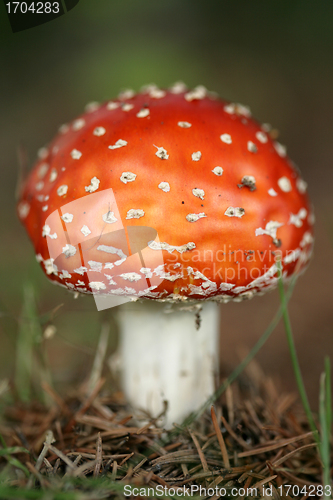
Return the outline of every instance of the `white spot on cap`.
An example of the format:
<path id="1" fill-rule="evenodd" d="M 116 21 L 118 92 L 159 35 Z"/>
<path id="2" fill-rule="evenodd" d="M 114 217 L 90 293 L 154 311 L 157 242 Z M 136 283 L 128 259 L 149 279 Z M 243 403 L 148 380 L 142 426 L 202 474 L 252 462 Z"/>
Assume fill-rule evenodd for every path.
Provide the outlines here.
<path id="1" fill-rule="evenodd" d="M 109 145 L 108 148 L 111 149 L 111 150 L 120 148 L 125 146 L 129 143 L 128 142 L 122 139 L 118 139 L 114 145 Z"/>
<path id="2" fill-rule="evenodd" d="M 82 154 L 83 153 L 77 150 L 78 149 L 73 149 L 70 154 L 73 159 L 77 160 L 81 158 Z"/>
<path id="3" fill-rule="evenodd" d="M 145 275 L 146 278 L 152 278 L 153 276 L 153 272 L 152 274 L 151 268 L 142 268 L 141 267 L 140 272 Z"/>
<path id="4" fill-rule="evenodd" d="M 76 249 L 73 245 L 67 244 L 63 247 L 62 252 L 66 258 L 68 258 L 75 255 L 76 253 Z"/>
<path id="5" fill-rule="evenodd" d="M 284 157 L 285 157 L 287 153 L 286 148 L 285 146 L 276 141 L 274 143 L 274 147 L 279 156 Z"/>
<path id="6" fill-rule="evenodd" d="M 239 115 L 242 115 L 246 117 L 250 117 L 251 115 L 251 111 L 249 107 L 239 103 L 228 103 L 228 104 L 224 106 L 224 111 L 229 114 L 233 114 L 235 113 Z"/>
<path id="7" fill-rule="evenodd" d="M 149 108 L 144 108 L 140 110 L 136 115 L 137 117 L 142 118 L 147 117 L 150 113 L 150 112 Z"/>
<path id="8" fill-rule="evenodd" d="M 91 234 L 91 232 L 89 228 L 87 227 L 89 226 L 83 225 L 83 227 L 81 229 L 82 234 L 86 237 L 87 236 L 90 234 Z"/>
<path id="9" fill-rule="evenodd" d="M 134 105 L 133 104 L 125 103 L 121 105 L 121 109 L 126 112 L 131 111 L 129 110 L 133 109 Z"/>
<path id="10" fill-rule="evenodd" d="M 100 290 L 104 290 L 106 289 L 106 285 L 102 282 L 90 282 L 89 285 L 91 289 L 99 291 Z"/>
<path id="11" fill-rule="evenodd" d="M 228 104 L 223 107 L 225 108 L 223 108 L 226 113 L 230 114 L 234 114 L 236 110 L 236 105 L 233 103 L 228 103 Z"/>
<path id="12" fill-rule="evenodd" d="M 19 203 L 18 208 L 19 217 L 22 219 L 25 219 L 29 213 L 30 209 L 30 206 L 28 202 L 23 201 Z"/>
<path id="13" fill-rule="evenodd" d="M 47 147 L 44 147 L 40 148 L 37 152 L 37 156 L 41 159 L 45 159 L 48 155 L 48 149 Z"/>
<path id="14" fill-rule="evenodd" d="M 61 273 L 60 275 L 59 273 L 59 277 L 62 279 L 66 278 L 69 279 L 72 277 L 70 273 L 66 270 L 62 270 Z"/>
<path id="15" fill-rule="evenodd" d="M 273 197 L 277 196 L 279 194 L 272 188 L 271 187 L 268 191 L 268 194 Z"/>
<path id="16" fill-rule="evenodd" d="M 46 274 L 48 275 L 53 274 L 57 275 L 58 271 L 58 269 L 56 265 L 54 264 L 54 260 L 55 259 L 52 258 L 44 260 L 43 264 L 44 264 Z"/>
<path id="17" fill-rule="evenodd" d="M 106 106 L 106 109 L 109 110 L 114 110 L 118 108 L 119 108 L 120 104 L 116 102 L 112 101 L 109 101 Z"/>
<path id="18" fill-rule="evenodd" d="M 252 153 L 256 153 L 258 152 L 258 148 L 252 141 L 248 141 L 247 143 L 247 147 L 248 151 Z"/>
<path id="19" fill-rule="evenodd" d="M 153 250 L 165 250 L 171 253 L 175 251 L 182 253 L 193 250 L 196 246 L 194 242 L 190 242 L 180 246 L 177 246 L 171 245 L 165 242 L 162 242 L 158 243 L 154 241 L 150 241 L 147 246 Z"/>
<path id="20" fill-rule="evenodd" d="M 160 159 L 165 160 L 169 158 L 169 156 L 167 152 L 163 147 L 153 146 L 157 148 L 156 157 L 157 155 Z"/>
<path id="21" fill-rule="evenodd" d="M 244 208 L 239 207 L 235 207 L 229 206 L 223 214 L 229 217 L 236 217 L 240 218 L 245 215 L 245 211 Z"/>
<path id="22" fill-rule="evenodd" d="M 222 176 L 223 172 L 223 168 L 219 166 L 218 166 L 216 167 L 212 170 L 213 173 L 218 176 Z"/>
<path id="23" fill-rule="evenodd" d="M 117 218 L 115 217 L 114 212 L 108 211 L 108 212 L 102 215 L 102 218 L 105 223 L 109 223 L 109 224 L 117 222 Z"/>
<path id="24" fill-rule="evenodd" d="M 38 191 L 42 190 L 44 186 L 44 182 L 43 181 L 39 181 L 37 184 L 36 182 L 35 189 Z"/>
<path id="25" fill-rule="evenodd" d="M 126 219 L 130 219 L 135 218 L 137 219 L 142 217 L 146 214 L 145 213 L 142 209 L 130 209 L 127 213 Z"/>
<path id="26" fill-rule="evenodd" d="M 121 249 L 113 247 L 114 246 L 100 245 L 97 248 L 98 251 L 100 251 L 111 254 L 116 255 L 118 255 L 123 261 L 126 260 L 127 257 Z M 118 265 L 121 263 L 118 261 L 117 261 L 113 264 Z M 108 267 L 107 267 L 105 264 L 105 268 L 110 268 Z"/>
<path id="27" fill-rule="evenodd" d="M 62 185 L 58 187 L 57 192 L 58 196 L 63 196 L 67 193 L 68 189 L 68 185 Z"/>
<path id="28" fill-rule="evenodd" d="M 262 130 L 263 130 L 267 133 L 268 133 L 272 130 L 272 126 L 268 123 L 263 123 L 261 126 Z"/>
<path id="29" fill-rule="evenodd" d="M 314 225 L 315 223 L 315 216 L 314 212 L 311 212 L 308 217 L 308 222 L 310 225 Z"/>
<path id="30" fill-rule="evenodd" d="M 109 286 L 110 285 L 117 285 L 117 283 L 112 279 L 113 277 L 107 274 L 105 274 L 103 275 L 107 278 Z"/>
<path id="31" fill-rule="evenodd" d="M 38 170 L 38 174 L 37 174 L 40 179 L 43 179 L 45 176 L 49 168 L 49 165 L 46 163 L 42 163 L 39 168 Z"/>
<path id="32" fill-rule="evenodd" d="M 284 176 L 280 178 L 279 178 L 277 182 L 278 182 L 278 185 L 282 191 L 286 192 L 290 192 L 292 188 L 290 180 L 286 177 Z"/>
<path id="33" fill-rule="evenodd" d="M 274 239 L 276 239 L 276 235 L 277 231 L 278 228 L 283 226 L 285 224 L 274 221 L 270 221 L 266 224 L 265 229 L 259 228 L 255 229 L 255 235 L 257 236 L 262 235 L 266 235 L 270 236 Z"/>
<path id="34" fill-rule="evenodd" d="M 301 239 L 300 245 L 302 248 L 307 245 L 313 243 L 314 239 L 310 232 L 306 231 L 303 236 L 302 241 Z"/>
<path id="35" fill-rule="evenodd" d="M 187 87 L 183 82 L 179 81 L 175 83 L 169 89 L 171 93 L 175 94 L 179 94 L 187 91 Z"/>
<path id="36" fill-rule="evenodd" d="M 207 90 L 204 86 L 200 85 L 196 87 L 191 91 L 187 92 L 184 96 L 187 101 L 198 100 L 204 99 L 207 95 Z"/>
<path id="37" fill-rule="evenodd" d="M 255 135 L 258 141 L 264 144 L 265 143 L 267 143 L 268 139 L 267 135 L 263 132 L 261 131 L 257 131 Z"/>
<path id="38" fill-rule="evenodd" d="M 59 130 L 58 128 L 59 133 L 64 134 L 68 132 L 70 128 L 71 127 L 67 124 L 62 124 L 59 128 Z"/>
<path id="39" fill-rule="evenodd" d="M 173 282 L 180 278 L 183 278 L 183 274 L 181 273 L 171 275 L 170 272 L 165 272 L 164 268 L 165 264 L 161 264 L 154 269 L 154 273 L 155 275 L 167 280 Z"/>
<path id="40" fill-rule="evenodd" d="M 154 83 L 149 83 L 151 84 L 146 84 L 141 87 L 140 90 L 141 93 L 148 93 L 152 91 L 153 89 L 158 88 L 156 84 Z"/>
<path id="41" fill-rule="evenodd" d="M 91 180 L 91 184 L 89 186 L 85 186 L 85 191 L 90 193 L 94 192 L 98 189 L 100 184 L 100 180 L 96 177 L 93 177 Z"/>
<path id="42" fill-rule="evenodd" d="M 243 187 L 241 186 L 247 187 L 251 190 L 249 191 L 254 191 L 256 188 L 256 180 L 254 176 L 250 175 L 246 175 L 242 177 L 241 184 L 237 187 Z"/>
<path id="43" fill-rule="evenodd" d="M 99 126 L 94 129 L 93 134 L 94 135 L 100 137 L 98 136 L 102 136 L 106 133 L 106 129 L 104 127 L 100 126 Z"/>
<path id="44" fill-rule="evenodd" d="M 194 214 L 196 213 L 193 213 L 186 215 L 186 220 L 190 222 L 195 222 L 199 220 L 201 218 L 207 217 L 208 216 L 204 213 Z"/>
<path id="45" fill-rule="evenodd" d="M 220 136 L 221 141 L 225 143 L 226 144 L 230 144 L 232 143 L 232 139 L 230 135 L 230 134 L 225 133 Z"/>
<path id="46" fill-rule="evenodd" d="M 294 262 L 299 258 L 301 251 L 298 247 L 296 250 L 287 250 L 287 255 L 284 257 L 283 262 L 286 264 L 290 264 L 288 263 Z"/>
<path id="47" fill-rule="evenodd" d="M 170 190 L 170 186 L 168 182 L 161 182 L 158 186 L 161 190 L 165 192 L 169 192 Z"/>
<path id="48" fill-rule="evenodd" d="M 90 267 L 89 271 L 101 272 L 103 265 L 101 262 L 98 262 L 90 260 L 88 263 Z"/>
<path id="49" fill-rule="evenodd" d="M 118 98 L 120 100 L 125 100 L 133 98 L 135 95 L 135 91 L 132 89 L 124 89 L 119 93 Z"/>
<path id="50" fill-rule="evenodd" d="M 229 283 L 221 283 L 220 287 L 218 288 L 222 291 L 227 291 L 233 288 L 236 285 Z"/>
<path id="51" fill-rule="evenodd" d="M 193 125 L 192 124 L 186 121 L 179 121 L 178 124 L 179 127 L 184 128 L 189 128 Z"/>
<path id="52" fill-rule="evenodd" d="M 237 113 L 246 117 L 250 117 L 251 115 L 251 111 L 249 107 L 244 105 L 240 103 L 236 103 L 235 106 L 236 113 Z"/>
<path id="53" fill-rule="evenodd" d="M 303 218 L 304 220 L 307 216 L 307 211 L 305 208 L 301 208 L 297 214 L 290 213 L 289 225 L 290 224 L 292 224 L 299 228 L 300 227 L 303 225 Z"/>
<path id="54" fill-rule="evenodd" d="M 123 172 L 120 178 L 121 181 L 125 184 L 129 183 L 127 182 L 132 182 L 136 180 L 137 175 L 131 172 Z"/>
<path id="55" fill-rule="evenodd" d="M 55 233 L 51 234 L 51 232 L 50 225 L 49 227 L 46 223 L 44 227 L 43 225 L 42 234 L 42 235 L 45 239 L 46 236 L 48 236 L 52 239 L 50 240 L 56 240 L 58 237 L 57 233 Z"/>
<path id="56" fill-rule="evenodd" d="M 130 273 L 125 273 L 118 275 L 122 278 L 131 282 L 136 282 L 143 278 L 142 277 L 142 276 L 134 272 Z"/>
<path id="57" fill-rule="evenodd" d="M 277 265 L 274 263 L 265 273 L 261 275 L 256 278 L 250 283 L 247 286 L 247 288 L 262 287 L 266 285 L 273 284 L 277 281 L 277 278 L 274 278 L 274 277 L 278 270 Z"/>
<path id="58" fill-rule="evenodd" d="M 151 98 L 158 99 L 165 97 L 166 93 L 165 91 L 156 87 L 157 88 L 152 89 L 149 93 L 149 95 Z"/>
<path id="59" fill-rule="evenodd" d="M 45 236 L 49 235 L 51 230 L 49 225 L 45 224 L 42 228 L 42 237 L 47 237 Z"/>
<path id="60" fill-rule="evenodd" d="M 56 169 L 53 168 L 50 173 L 49 180 L 51 182 L 55 182 L 53 181 L 57 178 L 58 174 L 56 170 Z"/>
<path id="61" fill-rule="evenodd" d="M 203 154 L 199 151 L 195 152 L 193 152 L 191 156 L 193 161 L 199 161 L 201 159 L 202 155 Z"/>
<path id="62" fill-rule="evenodd" d="M 302 178 L 298 178 L 296 181 L 296 185 L 297 189 L 298 190 L 300 194 L 304 194 L 307 190 L 307 184 Z"/>
<path id="63" fill-rule="evenodd" d="M 73 221 L 73 216 L 74 218 L 73 214 L 65 213 L 65 214 L 61 216 L 61 218 L 64 222 L 69 223 Z"/>
<path id="64" fill-rule="evenodd" d="M 192 189 L 192 191 L 193 195 L 201 199 L 202 200 L 204 200 L 205 193 L 204 190 L 197 188 L 196 188 Z"/>
<path id="65" fill-rule="evenodd" d="M 74 272 L 79 274 L 82 275 L 86 272 L 87 272 L 87 267 L 81 266 L 80 268 L 74 269 Z"/>
<path id="66" fill-rule="evenodd" d="M 152 83 L 144 86 L 141 88 L 141 92 L 146 93 L 148 93 L 151 98 L 159 99 L 164 97 L 166 94 L 166 92 L 165 91 L 158 88 L 156 84 Z"/>
<path id="67" fill-rule="evenodd" d="M 43 213 L 44 212 L 48 210 L 48 205 L 44 205 L 42 208 Z"/>
<path id="68" fill-rule="evenodd" d="M 126 260 L 127 258 L 127 256 L 124 256 L 124 257 L 114 262 L 115 265 L 118 266 L 122 265 Z M 124 255 L 120 249 L 119 252 L 120 252 Z"/>
<path id="69" fill-rule="evenodd" d="M 85 106 L 85 111 L 89 113 L 93 112 L 99 109 L 100 105 L 98 102 L 94 101 L 93 101 L 89 103 Z"/>
<path id="70" fill-rule="evenodd" d="M 81 118 L 74 120 L 74 121 L 72 125 L 73 130 L 77 131 L 78 130 L 82 129 L 85 125 L 86 123 L 84 119 L 82 118 Z"/>
<path id="71" fill-rule="evenodd" d="M 149 93 L 149 97 L 151 97 L 153 99 L 161 99 L 166 96 L 166 94 L 165 90 L 159 89 L 158 88 L 151 90 Z"/>

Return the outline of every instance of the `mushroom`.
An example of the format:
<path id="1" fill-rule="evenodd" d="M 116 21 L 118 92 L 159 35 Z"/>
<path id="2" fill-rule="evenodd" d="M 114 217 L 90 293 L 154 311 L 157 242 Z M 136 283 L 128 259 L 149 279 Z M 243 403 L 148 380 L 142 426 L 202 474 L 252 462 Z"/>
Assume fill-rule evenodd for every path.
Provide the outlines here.
<path id="1" fill-rule="evenodd" d="M 184 85 L 177 84 L 167 91 L 149 85 L 139 94 L 127 93 L 110 102 L 89 107 L 88 111 L 68 125 L 62 126 L 59 133 L 46 149 L 25 181 L 18 206 L 18 214 L 34 245 L 37 259 L 49 279 L 75 293 L 93 294 L 99 310 L 121 304 L 118 310 L 122 364 L 122 387 L 129 403 L 155 417 L 163 412 L 165 400 L 168 404 L 164 424 L 168 427 L 199 407 L 214 390 L 214 377 L 218 369 L 219 303 L 241 301 L 275 288 L 278 277 L 276 258 L 280 259 L 285 281 L 304 269 L 310 258 L 313 244 L 313 215 L 306 192 L 306 184 L 286 154 L 285 148 L 273 140 L 262 125 L 253 120 L 247 107 L 221 100 L 201 86 L 189 92 Z"/>

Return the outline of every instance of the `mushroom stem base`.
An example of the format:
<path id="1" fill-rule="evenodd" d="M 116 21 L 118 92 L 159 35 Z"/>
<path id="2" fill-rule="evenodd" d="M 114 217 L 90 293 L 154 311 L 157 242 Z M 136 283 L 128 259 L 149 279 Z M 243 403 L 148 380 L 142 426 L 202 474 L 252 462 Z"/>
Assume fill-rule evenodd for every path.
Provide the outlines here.
<path id="1" fill-rule="evenodd" d="M 165 400 L 168 404 L 167 411 L 161 423 L 166 428 L 171 427 L 174 422 L 180 423 L 193 411 L 198 409 L 214 391 L 216 378 L 218 371 L 218 352 L 219 308 L 216 304 L 208 302 L 204 304 L 200 313 L 201 324 L 199 329 L 196 328 L 196 311 L 174 310 L 168 313 L 167 305 L 153 302 L 135 304 L 129 303 L 118 308 L 120 332 L 120 350 L 122 365 L 122 386 L 127 402 L 136 410 L 142 410 L 151 417 L 156 417 L 163 413 Z"/>

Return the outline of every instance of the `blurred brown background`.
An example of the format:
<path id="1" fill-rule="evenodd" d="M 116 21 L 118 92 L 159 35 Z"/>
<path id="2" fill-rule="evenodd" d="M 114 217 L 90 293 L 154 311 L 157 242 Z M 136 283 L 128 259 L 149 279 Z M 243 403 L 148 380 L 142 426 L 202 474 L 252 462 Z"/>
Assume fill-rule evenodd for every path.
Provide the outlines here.
<path id="1" fill-rule="evenodd" d="M 315 256 L 306 274 L 300 278 L 290 304 L 290 312 L 301 365 L 314 408 L 317 408 L 318 384 L 325 354 L 333 357 L 332 269 L 333 217 L 332 213 L 333 159 L 333 1 L 285 0 L 266 2 L 199 0 L 81 0 L 73 10 L 56 20 L 32 29 L 12 34 L 3 3 L 0 7 L 0 70 L 1 108 L 0 131 L 1 144 L 0 167 L 1 174 L 0 191 L 1 230 L 0 245 L 0 379 L 14 374 L 15 345 L 21 312 L 24 284 L 33 283 L 40 315 L 44 314 L 60 304 L 64 304 L 55 318 L 57 334 L 46 342 L 55 382 L 60 389 L 82 378 L 91 364 L 102 320 L 107 319 L 114 326 L 111 311 L 97 313 L 93 298 L 83 297 L 76 300 L 62 288 L 53 286 L 47 281 L 35 260 L 32 247 L 16 216 L 14 195 L 18 164 L 17 149 L 21 142 L 27 150 L 30 166 L 35 160 L 37 150 L 51 139 L 61 124 L 75 117 L 90 100 L 102 101 L 116 96 L 120 89 L 129 87 L 138 90 L 144 84 L 153 82 L 164 88 L 179 79 L 191 86 L 202 84 L 229 100 L 250 105 L 254 116 L 261 121 L 270 123 L 281 132 L 279 141 L 288 145 L 288 153 L 300 167 L 307 182 L 317 218 Z M 239 360 L 240 348 L 250 349 L 268 325 L 279 305 L 278 292 L 249 302 L 222 306 L 221 359 L 225 374 L 229 373 Z M 283 390 L 296 389 L 283 327 L 279 326 L 257 357 L 265 373 L 279 379 Z M 114 334 L 109 348 L 111 353 L 117 342 Z"/>

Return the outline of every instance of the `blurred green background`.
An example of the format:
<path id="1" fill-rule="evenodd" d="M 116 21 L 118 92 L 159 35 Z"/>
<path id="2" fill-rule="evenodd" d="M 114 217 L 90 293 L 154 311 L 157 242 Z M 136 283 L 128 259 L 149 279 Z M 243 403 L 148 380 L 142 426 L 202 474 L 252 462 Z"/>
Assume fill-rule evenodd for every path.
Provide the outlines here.
<path id="1" fill-rule="evenodd" d="M 12 34 L 3 2 L 0 6 L 0 74 L 1 104 L 0 137 L 1 144 L 0 167 L 1 174 L 0 191 L 1 226 L 0 241 L 0 379 L 14 374 L 15 345 L 22 307 L 24 284 L 33 283 L 39 312 L 43 314 L 63 304 L 53 321 L 58 331 L 53 338 L 46 341 L 54 378 L 59 390 L 82 379 L 91 365 L 101 323 L 105 319 L 111 322 L 113 334 L 109 353 L 117 346 L 112 310 L 98 313 L 92 297 L 75 299 L 63 289 L 50 284 L 35 261 L 33 249 L 16 217 L 14 194 L 18 168 L 17 151 L 21 143 L 28 154 L 29 167 L 35 162 L 37 149 L 50 141 L 61 124 L 74 118 L 90 100 L 101 101 L 115 97 L 121 88 L 138 89 L 144 84 L 153 82 L 162 87 L 167 87 L 177 80 L 183 80 L 190 86 L 202 84 L 229 100 L 249 104 L 257 120 L 270 123 L 280 131 L 280 141 L 288 146 L 289 155 L 300 167 L 307 182 L 317 218 L 315 256 L 307 272 L 300 278 L 290 305 L 290 311 L 305 381 L 315 408 L 324 355 L 333 355 L 332 245 L 333 235 L 332 195 L 333 172 L 333 2 L 300 0 L 259 1 L 187 0 L 80 0 L 79 4 L 66 15 L 39 27 Z M 236 365 L 245 348 L 249 350 L 268 324 L 280 302 L 276 292 L 249 302 L 221 306 L 221 370 L 226 374 Z M 283 391 L 295 388 L 288 350 L 281 324 L 257 358 L 267 375 L 280 379 Z"/>

